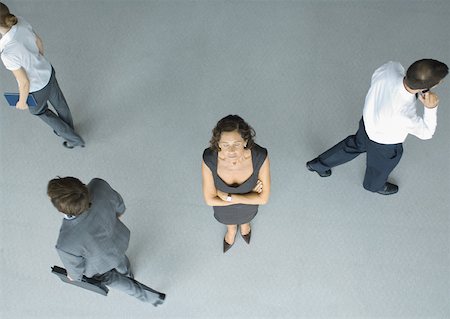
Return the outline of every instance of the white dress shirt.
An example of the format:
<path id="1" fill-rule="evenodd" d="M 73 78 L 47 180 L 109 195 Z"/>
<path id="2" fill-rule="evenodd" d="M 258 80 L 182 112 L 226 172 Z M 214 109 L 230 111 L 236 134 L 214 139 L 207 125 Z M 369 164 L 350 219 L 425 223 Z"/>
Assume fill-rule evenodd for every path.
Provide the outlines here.
<path id="1" fill-rule="evenodd" d="M 413 94 L 408 92 L 404 86 L 403 81 L 406 72 L 400 63 L 391 61 L 383 65 L 376 70 L 372 77 L 371 86 L 366 97 L 363 113 L 363 118 L 367 135 L 372 141 L 383 144 L 395 144 L 404 142 L 408 134 L 412 134 L 421 139 L 431 139 L 436 129 L 437 121 L 437 107 L 431 109 L 424 107 L 423 118 L 417 114 L 416 105 L 417 97 Z"/>

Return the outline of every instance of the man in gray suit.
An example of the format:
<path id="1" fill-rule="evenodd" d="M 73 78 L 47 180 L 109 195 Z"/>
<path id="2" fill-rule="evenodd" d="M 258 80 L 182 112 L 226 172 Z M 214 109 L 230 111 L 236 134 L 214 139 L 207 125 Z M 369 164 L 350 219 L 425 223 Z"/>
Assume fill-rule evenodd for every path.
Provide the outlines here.
<path id="1" fill-rule="evenodd" d="M 83 274 L 87 277 L 93 277 L 108 286 L 120 290 L 145 302 L 149 302 L 156 306 L 163 303 L 166 295 L 156 291 L 134 280 L 129 261 L 125 253 L 128 247 L 130 235 L 130 231 L 119 219 L 125 211 L 125 207 L 122 197 L 103 180 L 96 178 L 85 185 L 75 177 L 65 177 L 51 180 L 48 184 L 47 193 L 56 209 L 65 215 L 56 246 L 57 251 L 67 271 L 67 275 L 70 280 L 81 281 Z"/>

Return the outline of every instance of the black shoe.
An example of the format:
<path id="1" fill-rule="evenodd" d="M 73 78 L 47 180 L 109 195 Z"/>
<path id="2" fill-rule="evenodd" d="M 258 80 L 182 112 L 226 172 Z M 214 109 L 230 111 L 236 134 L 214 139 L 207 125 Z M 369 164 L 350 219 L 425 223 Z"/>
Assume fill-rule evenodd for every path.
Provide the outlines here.
<path id="1" fill-rule="evenodd" d="M 389 195 L 397 193 L 399 188 L 398 187 L 397 185 L 387 182 L 384 185 L 382 190 L 376 192 L 379 194 L 385 195 Z"/>
<path id="2" fill-rule="evenodd" d="M 320 172 L 312 168 L 311 164 L 318 162 L 318 159 L 316 158 L 306 163 L 306 166 L 309 171 L 313 171 L 317 172 L 317 174 L 321 177 L 327 177 L 331 176 L 332 172 L 331 169 L 329 169 L 323 172 Z"/>
<path id="3" fill-rule="evenodd" d="M 244 240 L 247 244 L 250 244 L 251 234 L 251 229 L 248 234 L 244 235 L 241 233 L 241 235 Z"/>
<path id="4" fill-rule="evenodd" d="M 223 244 L 223 253 L 225 253 L 234 245 L 234 241 L 233 244 L 230 244 L 226 242 L 225 238 L 224 237 Z"/>
<path id="5" fill-rule="evenodd" d="M 69 149 L 73 149 L 74 147 L 75 146 L 69 145 L 67 141 L 64 141 L 63 144 L 64 147 Z"/>
<path id="6" fill-rule="evenodd" d="M 225 235 L 223 242 L 223 253 L 225 253 L 233 246 L 236 239 L 237 229 L 236 230 L 236 234 L 235 232 L 234 240 L 232 244 L 230 244 L 225 240 L 226 234 Z"/>
<path id="7" fill-rule="evenodd" d="M 72 149 L 76 146 L 68 145 L 70 144 L 66 141 L 64 141 L 63 144 L 63 146 L 69 149 Z M 83 148 L 86 146 L 83 144 L 81 145 L 77 145 Z"/>

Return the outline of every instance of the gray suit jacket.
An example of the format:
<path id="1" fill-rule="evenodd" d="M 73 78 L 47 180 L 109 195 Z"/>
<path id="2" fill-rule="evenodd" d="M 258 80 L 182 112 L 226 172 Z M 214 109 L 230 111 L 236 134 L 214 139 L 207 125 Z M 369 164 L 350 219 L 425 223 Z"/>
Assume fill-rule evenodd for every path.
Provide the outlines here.
<path id="1" fill-rule="evenodd" d="M 126 251 L 128 247 L 130 235 L 130 230 L 117 218 L 125 212 L 125 206 L 122 197 L 103 180 L 95 178 L 87 185 L 91 200 L 91 205 L 89 209 L 74 219 L 64 219 L 60 231 L 56 247 L 57 251 L 67 271 L 68 275 L 74 280 L 81 280 L 82 276 L 92 277 L 97 274 L 103 274 L 123 263 Z"/>

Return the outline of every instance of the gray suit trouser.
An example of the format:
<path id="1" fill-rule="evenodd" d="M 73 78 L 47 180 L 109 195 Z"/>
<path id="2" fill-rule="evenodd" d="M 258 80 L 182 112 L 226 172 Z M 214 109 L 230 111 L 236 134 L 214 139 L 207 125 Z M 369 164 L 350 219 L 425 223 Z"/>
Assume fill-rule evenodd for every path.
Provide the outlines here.
<path id="1" fill-rule="evenodd" d="M 135 280 L 133 276 L 128 258 L 124 255 L 124 261 L 117 267 L 101 275 L 94 276 L 95 279 L 100 280 L 104 284 L 114 289 L 119 290 L 144 302 L 154 303 L 159 300 L 160 292 L 154 290 Z"/>
<path id="2" fill-rule="evenodd" d="M 41 90 L 30 93 L 36 101 L 37 105 L 34 107 L 29 107 L 30 113 L 37 116 L 52 128 L 57 134 L 67 141 L 70 146 L 81 146 L 85 144 L 83 139 L 76 133 L 75 134 L 71 113 L 64 96 L 59 86 L 55 76 L 55 71 L 52 67 L 51 77 L 48 84 L 43 88 Z M 47 100 L 51 103 L 57 114 L 48 109 Z"/>

